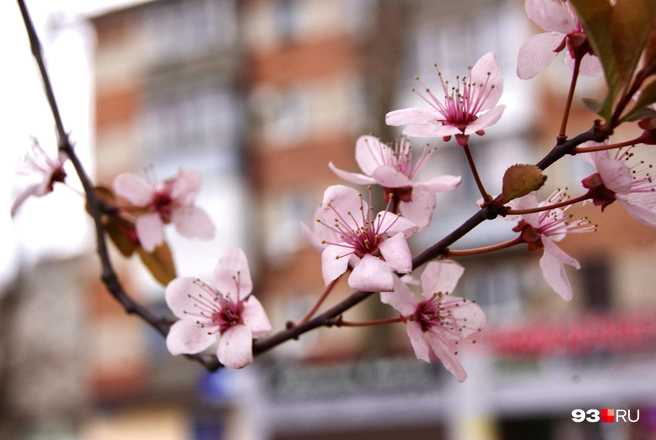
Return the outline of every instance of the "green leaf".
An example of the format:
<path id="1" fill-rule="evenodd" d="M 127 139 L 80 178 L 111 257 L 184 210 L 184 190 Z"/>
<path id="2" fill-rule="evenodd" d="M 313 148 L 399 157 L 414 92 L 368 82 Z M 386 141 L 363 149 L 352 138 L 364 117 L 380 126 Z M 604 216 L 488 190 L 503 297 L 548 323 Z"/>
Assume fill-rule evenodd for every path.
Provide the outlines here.
<path id="1" fill-rule="evenodd" d="M 598 114 L 602 108 L 603 106 L 603 102 L 599 100 L 591 99 L 593 98 L 582 98 L 584 105 L 594 112 Z"/>
<path id="2" fill-rule="evenodd" d="M 622 118 L 623 120 L 630 121 L 634 121 L 643 118 L 653 116 L 648 113 L 652 110 L 646 107 L 656 102 L 656 81 L 653 81 L 642 90 L 634 106 L 628 114 Z"/>
<path id="3" fill-rule="evenodd" d="M 167 243 L 163 241 L 163 244 L 155 248 L 155 250 L 150 254 L 141 247 L 137 248 L 139 256 L 146 267 L 156 280 L 161 284 L 165 286 L 171 281 L 177 277 L 176 272 L 175 265 L 171 251 Z"/>
<path id="4" fill-rule="evenodd" d="M 498 207 L 510 201 L 528 194 L 542 187 L 548 177 L 543 175 L 541 169 L 534 165 L 524 164 L 516 164 L 507 169 L 503 177 L 502 193 L 495 205 Z"/>

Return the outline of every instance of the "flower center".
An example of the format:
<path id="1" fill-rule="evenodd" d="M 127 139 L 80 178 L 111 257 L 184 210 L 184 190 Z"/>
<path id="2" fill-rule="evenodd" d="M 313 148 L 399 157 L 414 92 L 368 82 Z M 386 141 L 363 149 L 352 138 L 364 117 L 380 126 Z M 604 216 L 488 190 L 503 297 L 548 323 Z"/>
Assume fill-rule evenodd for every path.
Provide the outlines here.
<path id="1" fill-rule="evenodd" d="M 170 222 L 172 213 L 172 204 L 173 200 L 168 192 L 159 192 L 159 191 L 154 194 L 151 204 L 155 212 L 159 213 L 159 214 L 164 222 Z"/>

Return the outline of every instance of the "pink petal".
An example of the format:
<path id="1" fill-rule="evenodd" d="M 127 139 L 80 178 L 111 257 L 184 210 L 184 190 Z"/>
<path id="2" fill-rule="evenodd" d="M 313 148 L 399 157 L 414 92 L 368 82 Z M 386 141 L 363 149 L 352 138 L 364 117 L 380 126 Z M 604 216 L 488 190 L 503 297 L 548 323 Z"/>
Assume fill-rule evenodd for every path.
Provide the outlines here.
<path id="1" fill-rule="evenodd" d="M 450 191 L 458 187 L 462 180 L 460 176 L 444 175 L 442 176 L 435 177 L 423 182 L 418 182 L 413 185 L 413 198 L 414 196 L 414 191 L 419 190 L 430 192 L 443 192 Z"/>
<path id="2" fill-rule="evenodd" d="M 225 296 L 229 297 L 234 301 L 241 300 L 251 293 L 253 286 L 247 258 L 242 249 L 238 248 L 228 248 L 223 253 L 214 269 L 213 279 L 216 289 Z"/>
<path id="3" fill-rule="evenodd" d="M 322 275 L 326 286 L 327 285 L 339 277 L 347 270 L 349 259 L 350 258 L 344 254 L 350 253 L 350 249 L 335 245 L 329 245 L 322 251 Z"/>
<path id="4" fill-rule="evenodd" d="M 217 349 L 217 356 L 220 362 L 229 369 L 240 369 L 248 365 L 253 362 L 252 345 L 252 333 L 250 327 L 243 325 L 237 325 L 228 329 L 221 335 Z"/>
<path id="5" fill-rule="evenodd" d="M 27 199 L 31 196 L 40 196 L 36 193 L 40 192 L 39 188 L 40 184 L 34 184 L 27 187 L 20 193 L 18 195 L 14 200 L 12 204 L 10 212 L 13 218 L 18 210 Z"/>
<path id="6" fill-rule="evenodd" d="M 521 210 L 528 209 L 533 209 L 538 207 L 538 192 L 534 191 L 523 197 L 516 199 L 516 203 L 517 209 Z M 531 214 L 523 214 L 522 219 L 535 228 L 539 228 L 540 224 L 539 220 L 539 216 L 536 212 Z"/>
<path id="7" fill-rule="evenodd" d="M 200 286 L 196 278 L 188 277 L 181 277 L 175 279 L 168 284 L 165 291 L 165 299 L 168 306 L 178 318 L 185 319 L 189 319 L 190 315 L 186 314 L 197 309 L 196 304 L 199 297 L 206 297 L 210 296 L 207 291 Z"/>
<path id="8" fill-rule="evenodd" d="M 269 335 L 272 331 L 272 327 L 261 303 L 252 294 L 247 300 L 243 302 L 244 309 L 242 313 L 242 318 L 246 326 L 250 327 L 254 340 Z"/>
<path id="9" fill-rule="evenodd" d="M 426 124 L 419 125 L 410 125 L 403 130 L 403 133 L 408 136 L 419 137 L 439 137 L 452 136 L 458 134 L 462 134 L 462 132 L 459 128 L 452 125 Z"/>
<path id="10" fill-rule="evenodd" d="M 136 231 L 142 247 L 148 252 L 153 252 L 155 248 L 164 241 L 164 225 L 158 213 L 150 213 L 139 216 L 136 221 Z"/>
<path id="11" fill-rule="evenodd" d="M 499 121 L 505 109 L 505 105 L 499 105 L 490 110 L 478 117 L 475 121 L 468 125 L 465 129 L 465 134 L 470 135 L 475 133 L 480 130 L 484 129 L 495 124 Z"/>
<path id="12" fill-rule="evenodd" d="M 533 78 L 553 61 L 557 54 L 556 50 L 566 36 L 562 34 L 552 32 L 539 34 L 532 37 L 523 44 L 519 50 L 517 64 L 517 74 L 519 78 L 525 80 Z"/>
<path id="13" fill-rule="evenodd" d="M 536 24 L 545 30 L 558 32 L 563 34 L 567 34 L 575 30 L 577 19 L 573 17 L 566 5 L 563 2 L 551 0 L 526 0 L 525 5 L 525 10 L 528 17 Z"/>
<path id="14" fill-rule="evenodd" d="M 461 328 L 457 337 L 455 338 L 464 338 L 476 333 L 486 325 L 486 318 L 484 312 L 477 304 L 470 301 L 466 301 L 462 298 L 449 295 L 449 296 L 442 298 L 440 304 L 443 306 L 451 306 L 450 310 L 451 316 L 455 319 L 466 323 L 466 325 Z M 454 307 L 457 302 L 458 306 Z"/>
<path id="15" fill-rule="evenodd" d="M 407 176 L 390 165 L 383 165 L 375 169 L 372 174 L 377 184 L 389 188 L 399 188 L 412 185 L 412 181 Z"/>
<path id="16" fill-rule="evenodd" d="M 188 238 L 197 238 L 205 240 L 209 240 L 213 238 L 215 234 L 215 227 L 209 215 L 203 210 L 195 206 L 189 206 L 184 208 L 178 208 L 173 210 L 171 220 L 175 225 L 178 232 L 182 235 Z"/>
<path id="17" fill-rule="evenodd" d="M 344 216 L 349 211 L 353 213 L 359 212 L 361 204 L 361 200 L 360 193 L 354 189 L 343 185 L 333 185 L 326 189 L 320 211 L 317 211 L 321 216 L 331 220 L 330 225 L 335 217 L 335 211 Z M 362 202 L 364 211 L 367 212 L 368 206 L 366 202 Z M 356 228 L 358 225 L 349 225 Z"/>
<path id="18" fill-rule="evenodd" d="M 415 355 L 418 360 L 425 362 L 430 362 L 430 351 L 429 346 L 425 338 L 424 333 L 421 328 L 421 325 L 414 321 L 409 321 L 407 324 L 407 333 L 410 339 Z"/>
<path id="19" fill-rule="evenodd" d="M 624 162 L 616 159 L 611 159 L 608 154 L 604 155 L 598 155 L 596 162 L 597 168 L 605 187 L 618 194 L 628 195 L 631 190 L 631 184 L 632 178 L 630 169 L 626 166 Z"/>
<path id="20" fill-rule="evenodd" d="M 378 258 L 367 254 L 360 261 L 355 267 L 348 279 L 348 285 L 353 289 L 371 292 L 385 292 L 392 291 L 394 287 L 394 281 L 389 265 Z"/>
<path id="21" fill-rule="evenodd" d="M 410 221 L 396 214 L 385 211 L 381 211 L 377 217 L 376 224 L 378 227 L 379 231 L 386 233 L 389 237 L 403 232 L 404 237 L 407 238 L 413 235 L 418 229 L 416 225 Z"/>
<path id="22" fill-rule="evenodd" d="M 174 177 L 172 183 L 171 196 L 175 201 L 181 205 L 191 205 L 200 190 L 202 179 L 202 175 L 199 171 L 188 169 L 181 169 L 176 177 Z"/>
<path id="23" fill-rule="evenodd" d="M 462 382 L 467 379 L 467 374 L 455 355 L 450 348 L 448 343 L 442 338 L 440 334 L 434 331 L 430 331 L 427 335 L 428 341 L 434 353 L 438 357 L 445 367 L 458 381 Z"/>
<path id="24" fill-rule="evenodd" d="M 398 233 L 392 237 L 384 240 L 383 242 L 379 244 L 379 250 L 390 268 L 400 273 L 410 273 L 412 270 L 412 255 L 406 240 L 402 233 Z"/>
<path id="25" fill-rule="evenodd" d="M 630 215 L 639 221 L 649 226 L 656 227 L 656 207 L 651 199 L 654 199 L 653 193 L 646 193 L 644 194 L 631 194 L 628 196 L 624 196 L 618 195 L 617 200 L 626 208 Z"/>
<path id="26" fill-rule="evenodd" d="M 154 189 L 146 180 L 141 177 L 131 173 L 125 173 L 116 177 L 113 183 L 114 192 L 118 195 L 128 200 L 132 204 L 136 206 L 145 206 L 149 205 L 154 193 Z"/>
<path id="27" fill-rule="evenodd" d="M 385 304 L 389 304 L 405 316 L 412 316 L 415 312 L 417 307 L 417 303 L 415 296 L 403 281 L 397 276 L 393 275 L 393 282 L 394 290 L 391 292 L 380 292 L 381 301 Z"/>
<path id="28" fill-rule="evenodd" d="M 400 205 L 400 209 L 405 219 L 416 225 L 419 231 L 423 229 L 430 224 L 436 203 L 436 198 L 433 192 L 419 190 L 414 187 L 412 194 L 412 201 L 408 202 L 402 202 Z"/>
<path id="29" fill-rule="evenodd" d="M 216 334 L 208 334 L 207 330 L 200 327 L 194 322 L 184 320 L 180 320 L 172 325 L 166 338 L 166 344 L 169 351 L 172 355 L 187 354 L 194 354 L 202 351 L 209 347 L 212 343 L 216 341 Z"/>
<path id="30" fill-rule="evenodd" d="M 440 292 L 446 294 L 454 291 L 459 280 L 464 272 L 464 268 L 457 262 L 450 260 L 443 260 L 429 262 L 421 276 L 421 282 L 423 294 L 426 298 L 430 298 L 434 294 Z"/>
<path id="31" fill-rule="evenodd" d="M 437 122 L 441 118 L 441 114 L 431 108 L 408 108 L 394 111 L 387 113 L 385 120 L 386 124 L 392 126 L 396 126 L 410 124 L 425 124 Z"/>
<path id="32" fill-rule="evenodd" d="M 579 69 L 580 74 L 586 76 L 595 77 L 603 75 L 603 67 L 598 57 L 590 54 L 586 54 L 582 59 Z M 564 59 L 564 63 L 572 70 L 574 66 L 574 60 L 568 52 Z"/>
<path id="33" fill-rule="evenodd" d="M 344 171 L 335 167 L 331 161 L 328 166 L 337 176 L 349 182 L 357 184 L 366 185 L 375 184 L 376 182 L 373 178 L 359 173 L 353 173 Z"/>
<path id="34" fill-rule="evenodd" d="M 573 294 L 572 288 L 565 270 L 564 264 L 568 264 L 579 270 L 580 264 L 565 253 L 554 243 L 548 238 L 543 236 L 542 241 L 544 245 L 544 252 L 543 256 L 540 260 L 540 266 L 545 280 L 552 288 L 556 292 L 566 301 L 571 301 Z"/>
<path id="35" fill-rule="evenodd" d="M 386 157 L 391 156 L 391 148 L 380 142 L 380 140 L 371 135 L 363 135 L 356 142 L 356 161 L 365 175 L 371 176 L 376 168 L 386 163 Z"/>
<path id="36" fill-rule="evenodd" d="M 478 111 L 484 111 L 493 108 L 498 102 L 503 92 L 503 79 L 500 68 L 496 60 L 494 53 L 490 52 L 481 57 L 475 64 L 471 72 L 471 83 L 478 85 L 484 85 L 483 89 L 478 89 L 478 94 L 482 93 L 486 97 L 484 103 Z"/>
<path id="37" fill-rule="evenodd" d="M 323 238 L 313 231 L 303 222 L 301 222 L 301 229 L 303 234 L 310 244 L 317 250 L 321 251 L 325 248 L 325 244 L 322 243 Z M 320 225 L 316 225 L 320 227 Z M 328 229 L 321 227 L 324 229 Z"/>

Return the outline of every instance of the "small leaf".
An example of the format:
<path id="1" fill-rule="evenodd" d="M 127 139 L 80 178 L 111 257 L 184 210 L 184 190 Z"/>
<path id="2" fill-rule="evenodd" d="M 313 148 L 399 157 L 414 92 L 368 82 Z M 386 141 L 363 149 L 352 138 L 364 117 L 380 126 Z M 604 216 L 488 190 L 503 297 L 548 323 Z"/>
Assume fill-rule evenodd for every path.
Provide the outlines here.
<path id="1" fill-rule="evenodd" d="M 601 110 L 603 106 L 603 102 L 601 101 L 590 98 L 582 98 L 584 105 L 594 112 L 598 114 Z"/>
<path id="2" fill-rule="evenodd" d="M 534 165 L 524 164 L 516 164 L 508 168 L 504 174 L 503 181 L 502 192 L 499 199 L 495 205 L 500 206 L 510 201 L 528 194 L 542 187 L 548 177 L 543 175 L 541 169 Z"/>
<path id="3" fill-rule="evenodd" d="M 104 225 L 105 230 L 108 235 L 121 254 L 126 257 L 130 257 L 139 246 L 130 239 L 129 235 L 136 237 L 135 224 L 128 220 L 121 217 L 114 217 Z"/>
<path id="4" fill-rule="evenodd" d="M 155 248 L 153 252 L 149 253 L 139 246 L 137 249 L 139 256 L 146 267 L 156 280 L 161 284 L 165 286 L 177 276 L 172 254 L 167 243 L 163 241 L 163 244 Z"/>
<path id="5" fill-rule="evenodd" d="M 642 115 L 645 110 L 650 111 L 646 107 L 656 102 L 656 81 L 654 81 L 649 84 L 641 91 L 639 96 L 634 106 L 630 112 L 622 120 L 633 121 L 639 119 L 643 117 L 650 117 L 650 114 Z M 642 116 L 635 117 L 640 114 Z"/>

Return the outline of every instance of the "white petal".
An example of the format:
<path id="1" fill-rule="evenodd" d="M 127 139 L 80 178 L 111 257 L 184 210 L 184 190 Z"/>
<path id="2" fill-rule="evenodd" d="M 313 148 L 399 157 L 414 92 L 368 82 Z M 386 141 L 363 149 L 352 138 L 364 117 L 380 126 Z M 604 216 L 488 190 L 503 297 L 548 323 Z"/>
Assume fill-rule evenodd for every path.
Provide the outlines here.
<path id="1" fill-rule="evenodd" d="M 392 237 L 384 240 L 379 246 L 380 251 L 390 268 L 400 273 L 410 273 L 412 270 L 412 255 L 406 240 L 402 233 L 398 233 Z"/>
<path id="2" fill-rule="evenodd" d="M 178 174 L 173 179 L 171 192 L 171 196 L 178 204 L 186 206 L 192 204 L 200 189 L 202 181 L 202 175 L 199 171 L 188 169 L 181 169 Z"/>
<path id="3" fill-rule="evenodd" d="M 399 215 L 387 211 L 383 211 L 377 214 L 376 225 L 379 232 L 391 236 L 395 235 L 399 233 L 403 233 L 404 237 L 407 238 L 413 235 L 418 229 L 418 228 L 415 224 Z"/>
<path id="4" fill-rule="evenodd" d="M 483 114 L 465 128 L 465 134 L 469 135 L 473 134 L 478 131 L 486 128 L 493 125 L 498 122 L 502 115 L 505 109 L 505 105 L 499 105 L 490 110 Z"/>
<path id="5" fill-rule="evenodd" d="M 616 159 L 611 159 L 607 153 L 605 157 L 599 154 L 596 161 L 597 169 L 606 188 L 618 194 L 627 195 L 631 192 L 631 184 L 632 178 L 630 169 L 626 166 L 624 162 Z"/>
<path id="6" fill-rule="evenodd" d="M 253 362 L 252 345 L 252 333 L 250 328 L 244 325 L 237 325 L 228 329 L 221 335 L 217 349 L 217 356 L 220 362 L 228 368 L 233 369 L 239 369 L 248 365 Z"/>
<path id="7" fill-rule="evenodd" d="M 207 284 L 195 278 L 189 277 L 181 277 L 175 279 L 168 284 L 165 291 L 165 299 L 168 306 L 178 318 L 185 319 L 189 319 L 191 313 L 196 313 L 198 309 L 196 305 L 202 298 L 213 301 L 212 293 L 204 289 L 200 284 Z"/>
<path id="8" fill-rule="evenodd" d="M 441 137 L 452 136 L 458 134 L 462 134 L 462 132 L 459 128 L 452 125 L 428 124 L 422 124 L 418 125 L 410 125 L 403 130 L 403 133 L 408 136 L 415 137 Z"/>
<path id="9" fill-rule="evenodd" d="M 154 194 L 154 189 L 146 180 L 141 177 L 131 173 L 124 173 L 117 176 L 113 182 L 113 189 L 116 194 L 128 200 L 132 204 L 136 206 L 144 206 L 149 205 Z"/>
<path id="10" fill-rule="evenodd" d="M 407 333 L 410 339 L 415 355 L 418 360 L 425 362 L 430 362 L 430 351 L 429 346 L 425 338 L 425 335 L 421 328 L 420 324 L 410 320 L 407 324 Z"/>
<path id="11" fill-rule="evenodd" d="M 452 293 L 455 289 L 459 280 L 464 272 L 464 268 L 458 263 L 452 260 L 443 260 L 429 262 L 421 276 L 421 282 L 423 294 L 426 298 L 430 298 L 434 294 L 439 292 L 446 293 Z"/>
<path id="12" fill-rule="evenodd" d="M 348 218 L 347 213 L 350 212 L 354 213 L 359 213 L 361 205 L 363 208 L 363 212 L 367 212 L 368 206 L 366 202 L 362 201 L 358 191 L 352 188 L 341 185 L 334 185 L 327 188 L 325 192 L 321 208 L 318 212 L 320 217 L 327 219 L 331 225 L 337 214 L 342 215 L 348 224 L 344 225 L 353 229 L 357 229 L 359 225 L 355 224 Z"/>
<path id="13" fill-rule="evenodd" d="M 196 323 L 185 320 L 181 320 L 173 324 L 170 329 L 166 339 L 166 344 L 169 351 L 172 355 L 187 354 L 194 354 L 202 351 L 209 347 L 212 343 L 216 341 L 216 334 L 208 334 L 208 330 L 200 327 Z"/>
<path id="14" fill-rule="evenodd" d="M 470 301 L 466 301 L 462 298 L 449 295 L 441 299 L 440 305 L 446 307 L 451 306 L 450 309 L 451 316 L 455 319 L 465 324 L 458 333 L 459 337 L 464 338 L 479 331 L 486 323 L 486 318 L 482 309 L 475 303 Z M 458 306 L 454 307 L 457 302 Z"/>
<path id="15" fill-rule="evenodd" d="M 230 297 L 234 302 L 244 298 L 251 293 L 253 286 L 247 258 L 242 249 L 238 248 L 228 248 L 223 253 L 215 267 L 213 280 L 215 286 L 219 292 L 226 296 Z"/>
<path id="16" fill-rule="evenodd" d="M 387 113 L 385 120 L 386 124 L 392 126 L 396 126 L 410 124 L 424 124 L 437 122 L 441 115 L 436 110 L 429 108 L 408 108 L 394 111 Z"/>
<path id="17" fill-rule="evenodd" d="M 598 57 L 590 54 L 586 54 L 582 59 L 579 69 L 580 74 L 585 76 L 596 77 L 604 74 L 603 67 Z M 568 52 L 564 59 L 564 63 L 572 70 L 574 66 L 574 60 Z"/>
<path id="18" fill-rule="evenodd" d="M 328 166 L 337 176 L 349 182 L 357 184 L 367 185 L 376 183 L 376 181 L 371 177 L 358 173 L 347 172 L 337 168 L 330 162 Z"/>
<path id="19" fill-rule="evenodd" d="M 404 316 L 412 316 L 415 312 L 417 307 L 417 303 L 415 296 L 403 281 L 397 276 L 393 275 L 393 280 L 394 290 L 391 292 L 380 292 L 381 302 L 392 306 Z"/>
<path id="20" fill-rule="evenodd" d="M 13 218 L 18 210 L 27 199 L 31 196 L 38 196 L 37 194 L 39 191 L 39 184 L 35 184 L 27 187 L 20 193 L 18 195 L 14 200 L 11 207 L 10 213 Z"/>
<path id="21" fill-rule="evenodd" d="M 243 302 L 244 309 L 242 313 L 242 318 L 245 325 L 251 328 L 253 338 L 256 339 L 269 335 L 272 331 L 272 326 L 261 303 L 252 294 L 247 300 Z"/>
<path id="22" fill-rule="evenodd" d="M 349 287 L 358 290 L 372 292 L 381 292 L 392 291 L 394 287 L 394 280 L 389 265 L 378 258 L 370 255 L 365 255 L 355 267 L 348 279 Z"/>
<path id="23" fill-rule="evenodd" d="M 629 214 L 639 221 L 649 226 L 656 227 L 656 207 L 653 202 L 654 197 L 652 192 L 643 194 L 638 193 L 636 194 L 631 194 L 628 196 L 618 196 L 617 198 L 627 210 Z"/>
<path id="24" fill-rule="evenodd" d="M 173 210 L 171 220 L 175 225 L 178 232 L 182 235 L 188 238 L 197 238 L 205 240 L 209 240 L 213 238 L 215 234 L 215 227 L 209 215 L 203 210 L 195 206 L 189 206 L 184 208 L 177 208 Z"/>
<path id="25" fill-rule="evenodd" d="M 374 178 L 376 183 L 387 188 L 399 188 L 407 186 L 411 186 L 413 182 L 404 174 L 390 165 L 383 165 L 374 170 L 372 175 Z"/>
<path id="26" fill-rule="evenodd" d="M 322 275 L 326 286 L 331 282 L 339 277 L 347 270 L 349 259 L 349 257 L 344 255 L 349 253 L 350 249 L 335 245 L 329 245 L 322 251 Z"/>
<path id="27" fill-rule="evenodd" d="M 141 246 L 148 252 L 153 252 L 155 248 L 164 241 L 164 225 L 158 213 L 149 213 L 138 217 L 136 221 L 136 231 L 140 241 Z"/>
<path id="28" fill-rule="evenodd" d="M 386 158 L 391 155 L 391 148 L 380 142 L 380 140 L 371 135 L 363 135 L 356 142 L 356 161 L 365 175 L 371 176 L 377 167 L 386 164 Z"/>
<path id="29" fill-rule="evenodd" d="M 494 53 L 490 52 L 482 56 L 475 64 L 471 72 L 471 82 L 477 85 L 476 93 L 480 95 L 486 96 L 485 100 L 479 111 L 484 111 L 493 108 L 498 102 L 503 92 L 503 79 L 502 74 Z M 485 85 L 482 89 L 478 85 Z"/>
<path id="30" fill-rule="evenodd" d="M 450 191 L 456 188 L 460 185 L 462 179 L 461 176 L 444 175 L 435 177 L 423 182 L 418 182 L 413 185 L 413 196 L 414 194 L 414 190 L 420 190 L 432 192 L 443 192 Z"/>
<path id="31" fill-rule="evenodd" d="M 539 34 L 532 37 L 523 44 L 519 50 L 517 64 L 517 74 L 519 78 L 525 80 L 533 78 L 553 61 L 557 54 L 555 51 L 560 45 L 565 37 L 563 34 L 555 33 L 552 32 Z"/>
<path id="32" fill-rule="evenodd" d="M 441 337 L 441 335 L 434 331 L 431 331 L 426 335 L 434 354 L 438 357 L 445 367 L 458 381 L 463 382 L 467 377 L 466 372 L 449 346 L 448 342 Z"/>
<path id="33" fill-rule="evenodd" d="M 534 191 L 516 200 L 516 205 L 518 210 L 533 209 L 538 207 L 538 203 L 539 191 Z M 522 219 L 535 228 L 539 228 L 540 224 L 539 219 L 539 213 L 533 213 L 529 214 L 523 214 Z"/>
<path id="34" fill-rule="evenodd" d="M 544 245 L 544 252 L 543 256 L 540 260 L 540 266 L 545 280 L 552 288 L 558 294 L 566 301 L 571 301 L 573 294 L 572 288 L 565 270 L 564 263 L 579 269 L 580 267 L 579 263 L 561 250 L 558 246 L 549 239 L 543 236 L 542 241 Z"/>
<path id="35" fill-rule="evenodd" d="M 525 10 L 528 16 L 532 21 L 545 30 L 558 32 L 563 34 L 567 34 L 573 31 L 576 27 L 577 19 L 572 15 L 564 2 L 552 0 L 526 0 L 525 5 Z"/>
<path id="36" fill-rule="evenodd" d="M 419 231 L 425 228 L 430 223 L 436 203 L 436 198 L 433 192 L 419 190 L 415 187 L 412 192 L 412 200 L 409 202 L 402 202 L 400 205 L 400 209 L 405 219 L 416 225 Z"/>

